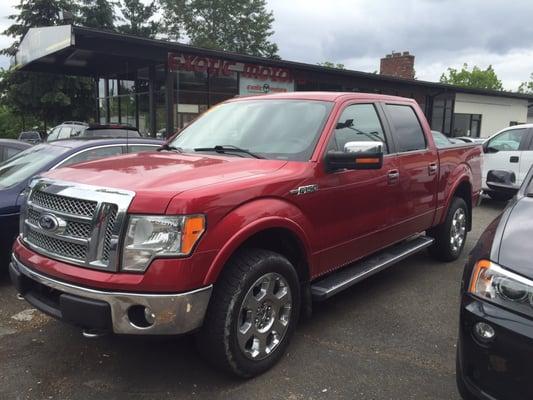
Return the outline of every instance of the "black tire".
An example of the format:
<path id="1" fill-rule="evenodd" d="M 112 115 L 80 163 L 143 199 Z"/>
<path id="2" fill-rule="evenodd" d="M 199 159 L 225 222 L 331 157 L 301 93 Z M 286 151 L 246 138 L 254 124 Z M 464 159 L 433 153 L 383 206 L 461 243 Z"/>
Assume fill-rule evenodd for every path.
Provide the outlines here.
<path id="1" fill-rule="evenodd" d="M 509 194 L 491 191 L 487 191 L 489 192 L 486 192 L 491 199 L 497 201 L 506 202 L 512 199 L 513 197 L 514 196 Z"/>
<path id="2" fill-rule="evenodd" d="M 275 252 L 259 249 L 243 249 L 230 259 L 215 285 L 203 326 L 197 335 L 198 349 L 205 359 L 219 369 L 244 378 L 256 376 L 268 370 L 280 360 L 284 353 L 294 332 L 299 315 L 301 301 L 299 280 L 295 269 L 285 257 Z M 239 338 L 242 343 L 246 340 L 239 331 L 247 321 L 242 319 L 250 314 L 251 330 L 258 330 L 258 316 L 262 315 L 264 319 L 281 320 L 283 312 L 287 321 L 283 335 L 278 337 L 279 341 L 269 352 L 261 352 L 264 358 L 254 359 L 245 345 L 239 344 Z M 262 304 L 254 311 L 245 311 L 245 299 L 249 300 L 258 286 L 258 282 L 265 277 L 278 283 L 278 294 L 282 280 L 284 291 L 288 287 L 289 291 L 282 294 L 284 301 L 287 292 L 290 300 L 289 312 L 286 307 L 266 316 L 260 313 L 260 308 L 268 301 L 258 300 Z M 274 329 L 271 333 L 261 334 L 267 335 L 266 344 L 269 339 L 274 343 Z M 255 343 L 255 336 L 246 343 Z M 271 309 L 277 310 L 274 302 Z M 271 293 L 276 293 L 274 288 Z"/>
<path id="3" fill-rule="evenodd" d="M 458 259 L 464 247 L 466 241 L 468 228 L 469 209 L 463 198 L 455 197 L 452 201 L 448 210 L 444 223 L 428 231 L 428 235 L 434 238 L 436 240 L 429 249 L 430 254 L 438 260 L 448 262 Z M 464 214 L 465 222 L 464 237 L 459 247 L 452 243 L 452 227 L 454 216 L 459 209 L 462 209 Z"/>

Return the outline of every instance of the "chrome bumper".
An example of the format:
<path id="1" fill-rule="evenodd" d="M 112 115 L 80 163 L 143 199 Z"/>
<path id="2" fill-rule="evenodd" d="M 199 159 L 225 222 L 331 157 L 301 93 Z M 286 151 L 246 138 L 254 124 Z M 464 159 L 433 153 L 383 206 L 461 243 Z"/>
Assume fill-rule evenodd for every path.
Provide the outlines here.
<path id="1" fill-rule="evenodd" d="M 12 256 L 11 268 L 22 276 L 48 288 L 54 289 L 62 294 L 72 295 L 84 300 L 93 300 L 109 304 L 110 310 L 112 331 L 117 334 L 164 335 L 182 334 L 197 329 L 202 325 L 212 291 L 212 285 L 189 292 L 176 294 L 148 294 L 109 292 L 86 288 L 52 279 L 34 271 L 23 264 L 14 256 Z M 138 326 L 130 320 L 129 310 L 135 306 L 148 307 L 155 318 L 151 326 Z M 55 316 L 61 319 L 61 310 L 58 310 Z"/>

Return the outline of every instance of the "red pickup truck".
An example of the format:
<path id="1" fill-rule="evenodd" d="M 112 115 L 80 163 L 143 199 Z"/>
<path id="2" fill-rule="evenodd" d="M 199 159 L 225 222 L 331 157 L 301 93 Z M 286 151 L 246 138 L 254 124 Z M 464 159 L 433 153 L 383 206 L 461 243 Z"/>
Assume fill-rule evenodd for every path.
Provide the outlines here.
<path id="1" fill-rule="evenodd" d="M 456 259 L 462 251 L 481 186 L 481 147 L 467 144 L 437 150 L 424 115 L 415 101 L 398 97 L 353 93 L 299 93 L 233 99 L 213 108 L 156 151 L 84 163 L 52 171 L 32 181 L 21 218 L 21 233 L 14 245 L 10 274 L 19 291 L 30 304 L 50 315 L 81 327 L 87 336 L 110 332 L 118 334 L 178 334 L 197 331 L 199 350 L 216 365 L 239 376 L 250 377 L 269 369 L 284 353 L 301 313 L 309 313 L 312 302 L 323 300 L 410 255 L 428 248 L 433 255 L 445 261 Z"/>

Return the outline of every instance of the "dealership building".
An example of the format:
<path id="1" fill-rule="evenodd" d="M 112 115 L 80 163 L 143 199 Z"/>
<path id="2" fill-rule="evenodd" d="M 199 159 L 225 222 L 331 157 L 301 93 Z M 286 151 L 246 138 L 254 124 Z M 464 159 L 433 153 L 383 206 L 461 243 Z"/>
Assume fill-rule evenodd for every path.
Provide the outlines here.
<path id="1" fill-rule="evenodd" d="M 258 57 L 200 48 L 173 42 L 149 39 L 71 25 L 31 28 L 22 41 L 12 63 L 16 68 L 26 71 L 49 72 L 94 78 L 95 93 L 94 120 L 104 123 L 121 123 L 134 125 L 142 132 L 153 134 L 157 132 L 172 132 L 186 125 L 198 115 L 219 102 L 238 96 L 295 91 L 336 91 L 378 93 L 414 98 L 423 109 L 433 129 L 441 131 L 449 136 L 486 137 L 507 126 L 528 122 L 528 106 L 533 105 L 533 96 L 516 93 L 466 88 L 414 79 L 414 57 L 407 52 L 390 54 L 382 59 L 379 74 L 323 67 L 316 65 Z"/>

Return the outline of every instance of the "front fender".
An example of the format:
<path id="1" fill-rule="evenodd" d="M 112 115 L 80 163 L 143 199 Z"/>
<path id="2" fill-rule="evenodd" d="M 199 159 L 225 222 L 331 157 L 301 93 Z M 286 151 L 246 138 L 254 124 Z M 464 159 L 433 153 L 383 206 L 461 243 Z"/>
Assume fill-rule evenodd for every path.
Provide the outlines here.
<path id="1" fill-rule="evenodd" d="M 214 284 L 225 264 L 236 250 L 248 239 L 255 234 L 268 229 L 279 228 L 288 230 L 298 238 L 310 268 L 312 268 L 313 262 L 309 238 L 306 232 L 310 232 L 311 226 L 308 220 L 296 206 L 286 201 L 279 199 L 267 198 L 246 203 L 233 210 L 216 223 L 214 227 L 205 238 L 204 246 L 218 249 L 216 255 L 209 268 L 204 281 L 204 285 Z"/>

